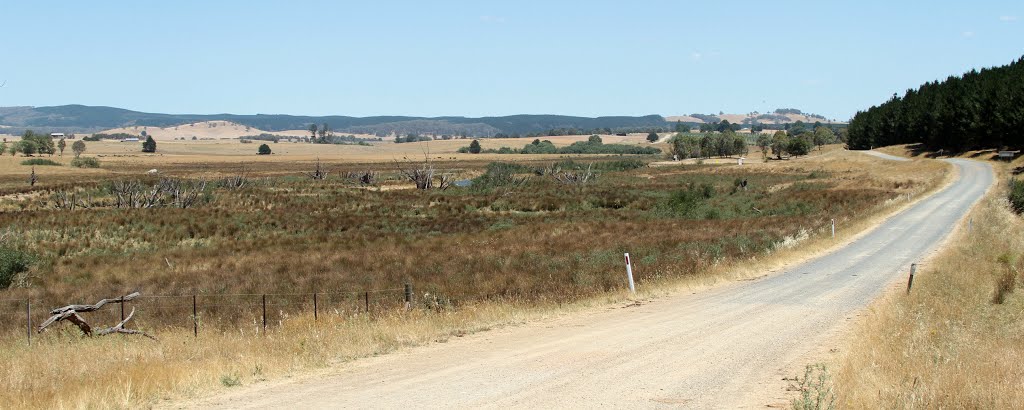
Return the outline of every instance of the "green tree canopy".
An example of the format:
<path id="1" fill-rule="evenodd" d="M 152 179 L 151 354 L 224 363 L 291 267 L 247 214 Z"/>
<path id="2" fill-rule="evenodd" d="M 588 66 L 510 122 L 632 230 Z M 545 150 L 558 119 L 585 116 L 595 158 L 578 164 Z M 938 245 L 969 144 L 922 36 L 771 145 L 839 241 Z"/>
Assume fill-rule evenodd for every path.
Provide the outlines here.
<path id="1" fill-rule="evenodd" d="M 86 145 L 84 141 L 80 140 L 78 140 L 73 143 L 71 148 L 76 158 L 80 157 L 80 155 L 86 151 Z"/>
<path id="2" fill-rule="evenodd" d="M 782 155 L 787 152 L 789 144 L 789 138 L 785 131 L 778 131 L 772 136 L 771 151 L 773 155 L 776 155 L 777 159 L 782 159 Z"/>
<path id="3" fill-rule="evenodd" d="M 148 136 L 142 144 L 142 151 L 148 153 L 152 153 L 156 152 L 157 146 L 156 142 L 152 136 Z"/>
<path id="4" fill-rule="evenodd" d="M 807 155 L 813 145 L 813 134 L 809 132 L 805 132 L 795 137 L 790 139 L 789 143 L 786 150 L 790 155 L 799 156 Z"/>
<path id="5" fill-rule="evenodd" d="M 835 135 L 831 129 L 827 127 L 821 126 L 814 129 L 813 137 L 813 141 L 814 145 L 820 149 L 820 147 L 827 144 L 831 144 L 835 142 Z"/>

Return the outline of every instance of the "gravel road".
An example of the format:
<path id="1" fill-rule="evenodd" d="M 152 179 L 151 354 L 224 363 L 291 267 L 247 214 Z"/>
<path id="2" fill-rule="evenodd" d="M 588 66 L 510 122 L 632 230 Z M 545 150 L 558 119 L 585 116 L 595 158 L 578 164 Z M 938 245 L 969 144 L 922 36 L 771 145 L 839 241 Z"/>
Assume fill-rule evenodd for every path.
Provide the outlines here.
<path id="1" fill-rule="evenodd" d="M 905 280 L 910 265 L 934 250 L 994 181 L 989 165 L 965 160 L 950 160 L 959 170 L 958 178 L 949 187 L 888 220 L 850 244 L 825 255 L 756 280 L 740 281 L 697 292 L 664 297 L 635 306 L 604 308 L 532 324 L 484 332 L 394 354 L 356 361 L 317 375 L 238 388 L 206 400 L 178 405 L 183 407 L 278 408 L 484 408 L 616 407 L 621 408 L 757 408 L 787 404 L 785 376 L 802 375 L 802 368 L 837 337 L 846 322 L 887 288 Z"/>
<path id="2" fill-rule="evenodd" d="M 902 157 L 892 155 L 884 153 L 878 151 L 868 150 L 858 151 L 856 152 L 861 152 L 866 154 L 875 156 L 879 158 L 896 161 L 910 161 L 910 159 Z"/>

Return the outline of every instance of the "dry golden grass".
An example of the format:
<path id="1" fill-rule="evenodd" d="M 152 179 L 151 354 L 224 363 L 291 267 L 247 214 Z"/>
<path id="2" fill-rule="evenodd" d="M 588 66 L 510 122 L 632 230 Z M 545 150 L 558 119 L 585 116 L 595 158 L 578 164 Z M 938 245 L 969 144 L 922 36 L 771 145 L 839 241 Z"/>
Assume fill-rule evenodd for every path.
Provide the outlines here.
<path id="1" fill-rule="evenodd" d="M 14 407 L 78 408 L 151 406 L 163 399 L 195 396 L 237 382 L 248 384 L 264 379 L 271 380 L 409 346 L 445 340 L 451 336 L 541 318 L 559 312 L 626 299 L 620 286 L 580 297 L 566 305 L 540 299 L 527 302 L 506 299 L 470 301 L 453 310 L 388 311 L 372 318 L 356 314 L 328 316 L 313 325 L 307 313 L 278 315 L 279 320 L 265 336 L 254 323 L 204 327 L 199 339 L 193 339 L 189 327 L 158 325 L 149 328 L 162 339 L 158 344 L 141 338 L 119 337 L 84 339 L 71 331 L 53 331 L 36 340 L 31 348 L 24 347 L 23 333 L 12 330 L 0 337 L 0 377 L 7 388 L 0 390 L 0 403 Z M 806 176 L 811 171 L 823 172 L 838 190 L 876 190 L 917 195 L 936 188 L 946 177 L 947 166 L 929 161 L 898 163 L 832 148 L 802 159 L 753 165 L 641 171 L 651 173 L 650 178 L 674 181 L 672 172 L 695 178 L 707 174 L 728 178 L 750 170 L 770 174 Z M 824 225 L 807 226 L 809 237 L 795 247 L 741 259 L 707 261 L 692 275 L 647 276 L 642 283 L 640 297 L 653 297 L 683 289 L 692 289 L 730 278 L 760 275 L 776 267 L 826 250 L 847 240 L 873 221 L 909 203 L 899 194 L 839 221 L 838 239 L 827 237 Z M 201 261 L 189 275 L 213 275 L 211 280 L 232 283 L 232 276 L 215 277 L 214 272 L 246 272 L 245 263 L 254 263 L 245 252 L 230 247 L 232 255 L 223 267 Z M 574 236 L 584 225 L 578 220 L 571 225 L 559 224 L 546 229 L 554 246 L 567 240 L 584 240 L 591 244 L 608 244 L 612 239 L 596 235 Z M 109 280 L 111 287 L 141 281 L 122 267 L 107 266 L 100 255 L 91 259 L 90 273 Z M 208 163 L 231 164 L 220 152 L 202 161 L 165 161 L 183 171 L 190 166 L 199 174 Z M 83 287 L 82 283 L 64 280 L 73 276 L 57 275 L 46 291 L 72 295 Z M 154 257 L 131 259 L 131 266 L 158 273 L 165 260 Z M 160 157 L 139 157 L 137 166 L 117 165 L 101 172 L 123 172 L 151 167 Z M 600 229 L 650 230 L 634 222 L 609 220 L 600 222 Z M 494 244 L 524 236 L 514 231 L 499 231 L 491 237 Z M 389 253 L 400 254 L 414 244 L 397 242 L 388 246 Z M 395 257 L 402 264 L 425 265 L 422 259 Z M 289 167 L 288 161 L 276 159 L 267 166 Z M 317 256 L 306 263 L 330 262 L 330 258 Z M 680 222 L 689 226 L 715 226 L 709 223 Z M 665 262 L 658 269 L 683 269 Z M 160 276 L 175 277 L 162 273 L 145 279 L 160 280 Z M 172 257 L 178 270 L 185 264 Z M 517 281 L 531 279 L 508 274 Z M 245 278 L 250 283 L 260 282 L 259 278 Z M 167 282 L 168 286 L 180 286 L 180 282 Z M 616 269 L 621 253 L 615 253 Z M 708 236 L 721 232 L 702 232 Z"/>
<path id="2" fill-rule="evenodd" d="M 23 335 L 9 334 L 0 339 L 4 348 L 0 353 L 0 379 L 4 387 L 0 397 L 5 408 L 135 408 L 152 406 L 162 400 L 200 395 L 212 389 L 275 379 L 420 344 L 445 341 L 451 337 L 537 318 L 545 313 L 531 307 L 492 303 L 465 307 L 457 311 L 435 312 L 420 310 L 404 311 L 396 310 L 373 316 L 357 315 L 346 317 L 322 315 L 317 323 L 308 317 L 296 317 L 284 320 L 265 334 L 257 325 L 222 331 L 207 330 L 195 339 L 190 330 L 175 328 L 155 329 L 159 343 L 140 338 L 111 337 L 86 339 L 67 331 L 49 332 L 29 347 L 24 344 Z"/>
<path id="3" fill-rule="evenodd" d="M 141 143 L 109 141 L 87 142 L 87 156 L 97 156 L 106 164 L 113 166 L 124 163 L 147 164 L 155 168 L 169 162 L 208 162 L 213 161 L 261 163 L 270 162 L 321 160 L 335 162 L 386 162 L 405 157 L 422 159 L 426 153 L 433 159 L 480 160 L 527 160 L 541 158 L 558 158 L 558 155 L 472 154 L 458 154 L 457 149 L 470 145 L 471 139 L 441 140 L 397 144 L 392 142 L 374 142 L 372 146 L 298 143 L 266 143 L 272 148 L 273 156 L 257 156 L 256 151 L 262 141 L 244 144 L 235 139 L 231 140 L 197 141 L 159 141 L 157 153 L 147 154 L 140 152 Z M 521 148 L 533 139 L 490 138 L 479 140 L 483 149 L 497 149 L 502 147 Z M 650 145 L 642 135 L 619 136 L 605 135 L 601 137 L 605 143 L 639 145 Z M 587 140 L 588 136 L 554 136 L 541 138 L 552 141 L 555 146 L 566 146 L 575 142 Z"/>
<path id="4" fill-rule="evenodd" d="M 1019 292 L 1007 294 L 1001 305 L 993 302 L 999 283 L 1007 278 L 1016 278 L 1019 283 L 1024 264 L 1024 220 L 1010 211 L 1005 198 L 1005 164 L 1000 169 L 997 187 L 970 213 L 971 227 L 961 226 L 942 252 L 927 262 L 915 278 L 913 290 L 909 296 L 896 289 L 871 307 L 852 334 L 852 340 L 837 369 L 836 382 L 840 406 L 850 408 L 1018 408 L 1024 401 L 1024 350 L 1024 296 Z"/>

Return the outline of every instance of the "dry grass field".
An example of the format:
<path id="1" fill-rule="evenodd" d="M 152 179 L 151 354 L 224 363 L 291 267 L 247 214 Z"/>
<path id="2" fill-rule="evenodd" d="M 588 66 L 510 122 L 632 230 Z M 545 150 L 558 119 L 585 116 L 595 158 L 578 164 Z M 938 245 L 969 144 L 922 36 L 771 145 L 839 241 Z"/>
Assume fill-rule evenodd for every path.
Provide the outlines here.
<path id="1" fill-rule="evenodd" d="M 596 301 L 623 298 L 622 252 L 633 254 L 637 280 L 648 296 L 687 283 L 709 283 L 724 277 L 759 275 L 770 266 L 821 251 L 839 242 L 825 236 L 829 218 L 836 218 L 844 238 L 870 225 L 870 221 L 907 203 L 906 198 L 932 190 L 947 177 L 944 164 L 924 160 L 900 164 L 832 147 L 801 159 L 742 165 L 684 164 L 649 168 L 627 156 L 575 157 L 559 166 L 566 170 L 593 163 L 600 176 L 584 186 L 564 185 L 542 172 L 564 157 L 454 154 L 466 140 L 365 146 L 326 146 L 278 143 L 272 156 L 251 155 L 257 145 L 235 141 L 161 142 L 157 154 L 143 155 L 121 142 L 90 143 L 85 155 L 100 158 L 102 169 L 82 170 L 65 166 L 36 167 L 41 182 L 29 189 L 23 157 L 0 156 L 2 246 L 33 255 L 34 265 L 1 294 L 0 374 L 7 384 L 0 401 L 14 407 L 138 407 L 239 383 L 254 383 L 411 345 L 439 341 L 455 335 L 542 317 L 560 306 L 585 306 Z M 192 338 L 191 311 L 180 301 L 140 300 L 134 325 L 157 334 L 161 342 L 122 336 L 86 339 L 67 326 L 38 336 L 31 347 L 25 346 L 22 299 L 31 299 L 38 310 L 135 291 L 150 295 L 295 293 L 297 299 L 271 307 L 269 329 L 264 333 L 251 304 L 231 309 L 204 306 L 199 338 Z M 239 190 L 211 184 L 197 205 L 188 209 L 114 209 L 109 190 L 114 181 L 137 180 L 150 185 L 160 178 L 143 174 L 149 169 L 188 180 L 238 175 L 244 163 L 250 184 Z M 369 315 L 345 300 L 327 306 L 318 322 L 312 323 L 307 296 L 315 292 L 400 288 L 403 283 L 413 283 L 417 298 L 412 310 L 377 302 Z M 459 178 L 476 178 L 473 187 L 435 191 L 382 188 L 406 187 L 392 161 L 420 160 L 428 149 L 436 167 Z M 59 210 L 53 206 L 60 191 L 91 198 L 93 209 Z M 363 187 L 343 174 L 368 169 L 381 171 L 378 186 Z M 318 156 L 333 173 L 326 181 L 314 181 L 301 175 Z M 523 145 L 529 140 L 482 140 L 485 148 Z M 584 137 L 550 137 L 565 146 Z M 646 144 L 640 135 L 624 138 L 624 142 Z M 743 178 L 750 182 L 747 191 L 735 186 Z"/>
<path id="2" fill-rule="evenodd" d="M 870 308 L 851 335 L 851 341 L 837 367 L 835 377 L 839 405 L 848 408 L 1018 408 L 1024 400 L 1024 360 L 1020 348 L 1024 342 L 1024 295 L 1014 291 L 1024 269 L 1024 219 L 1008 210 L 1005 182 L 1011 169 L 1024 165 L 1024 161 L 1018 160 L 1013 164 L 996 164 L 999 184 L 975 209 L 940 254 L 925 262 L 915 278 L 912 292 L 907 296 L 901 287 Z M 907 154 L 901 146 L 887 150 L 894 154 Z"/>

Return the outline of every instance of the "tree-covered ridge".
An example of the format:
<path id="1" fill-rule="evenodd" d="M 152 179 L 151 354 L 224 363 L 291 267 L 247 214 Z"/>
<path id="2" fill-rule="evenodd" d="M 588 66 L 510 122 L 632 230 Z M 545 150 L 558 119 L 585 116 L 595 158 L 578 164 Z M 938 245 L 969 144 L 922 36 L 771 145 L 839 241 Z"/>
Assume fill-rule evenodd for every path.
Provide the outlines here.
<path id="1" fill-rule="evenodd" d="M 869 149 L 873 147 L 911 143 L 922 143 L 927 150 L 943 149 L 958 152 L 975 149 L 988 148 L 1002 149 L 1008 147 L 1021 148 L 1024 144 L 1024 57 L 1008 65 L 971 71 L 960 76 L 952 76 L 941 82 L 928 82 L 915 89 L 908 90 L 902 98 L 895 95 L 889 101 L 856 114 L 849 126 L 848 146 L 853 149 Z"/>
<path id="2" fill-rule="evenodd" d="M 75 105 L 48 107 L 0 107 L 0 123 L 17 128 L 40 128 L 64 130 L 75 132 L 94 132 L 118 127 L 135 126 L 169 127 L 204 121 L 228 121 L 270 132 L 287 130 L 306 129 L 311 124 L 330 124 L 335 131 L 350 133 L 383 134 L 442 134 L 484 136 L 492 136 L 499 133 L 514 134 L 542 133 L 554 129 L 578 129 L 582 130 L 605 129 L 614 131 L 626 129 L 641 129 L 670 126 L 663 117 L 659 115 L 633 117 L 629 116 L 583 117 L 556 115 L 518 115 L 474 118 L 450 116 L 429 118 L 404 116 L 353 117 L 347 116 L 302 116 L 271 114 L 242 115 L 230 114 L 216 114 L 210 115 L 145 113 L 117 108 Z"/>

